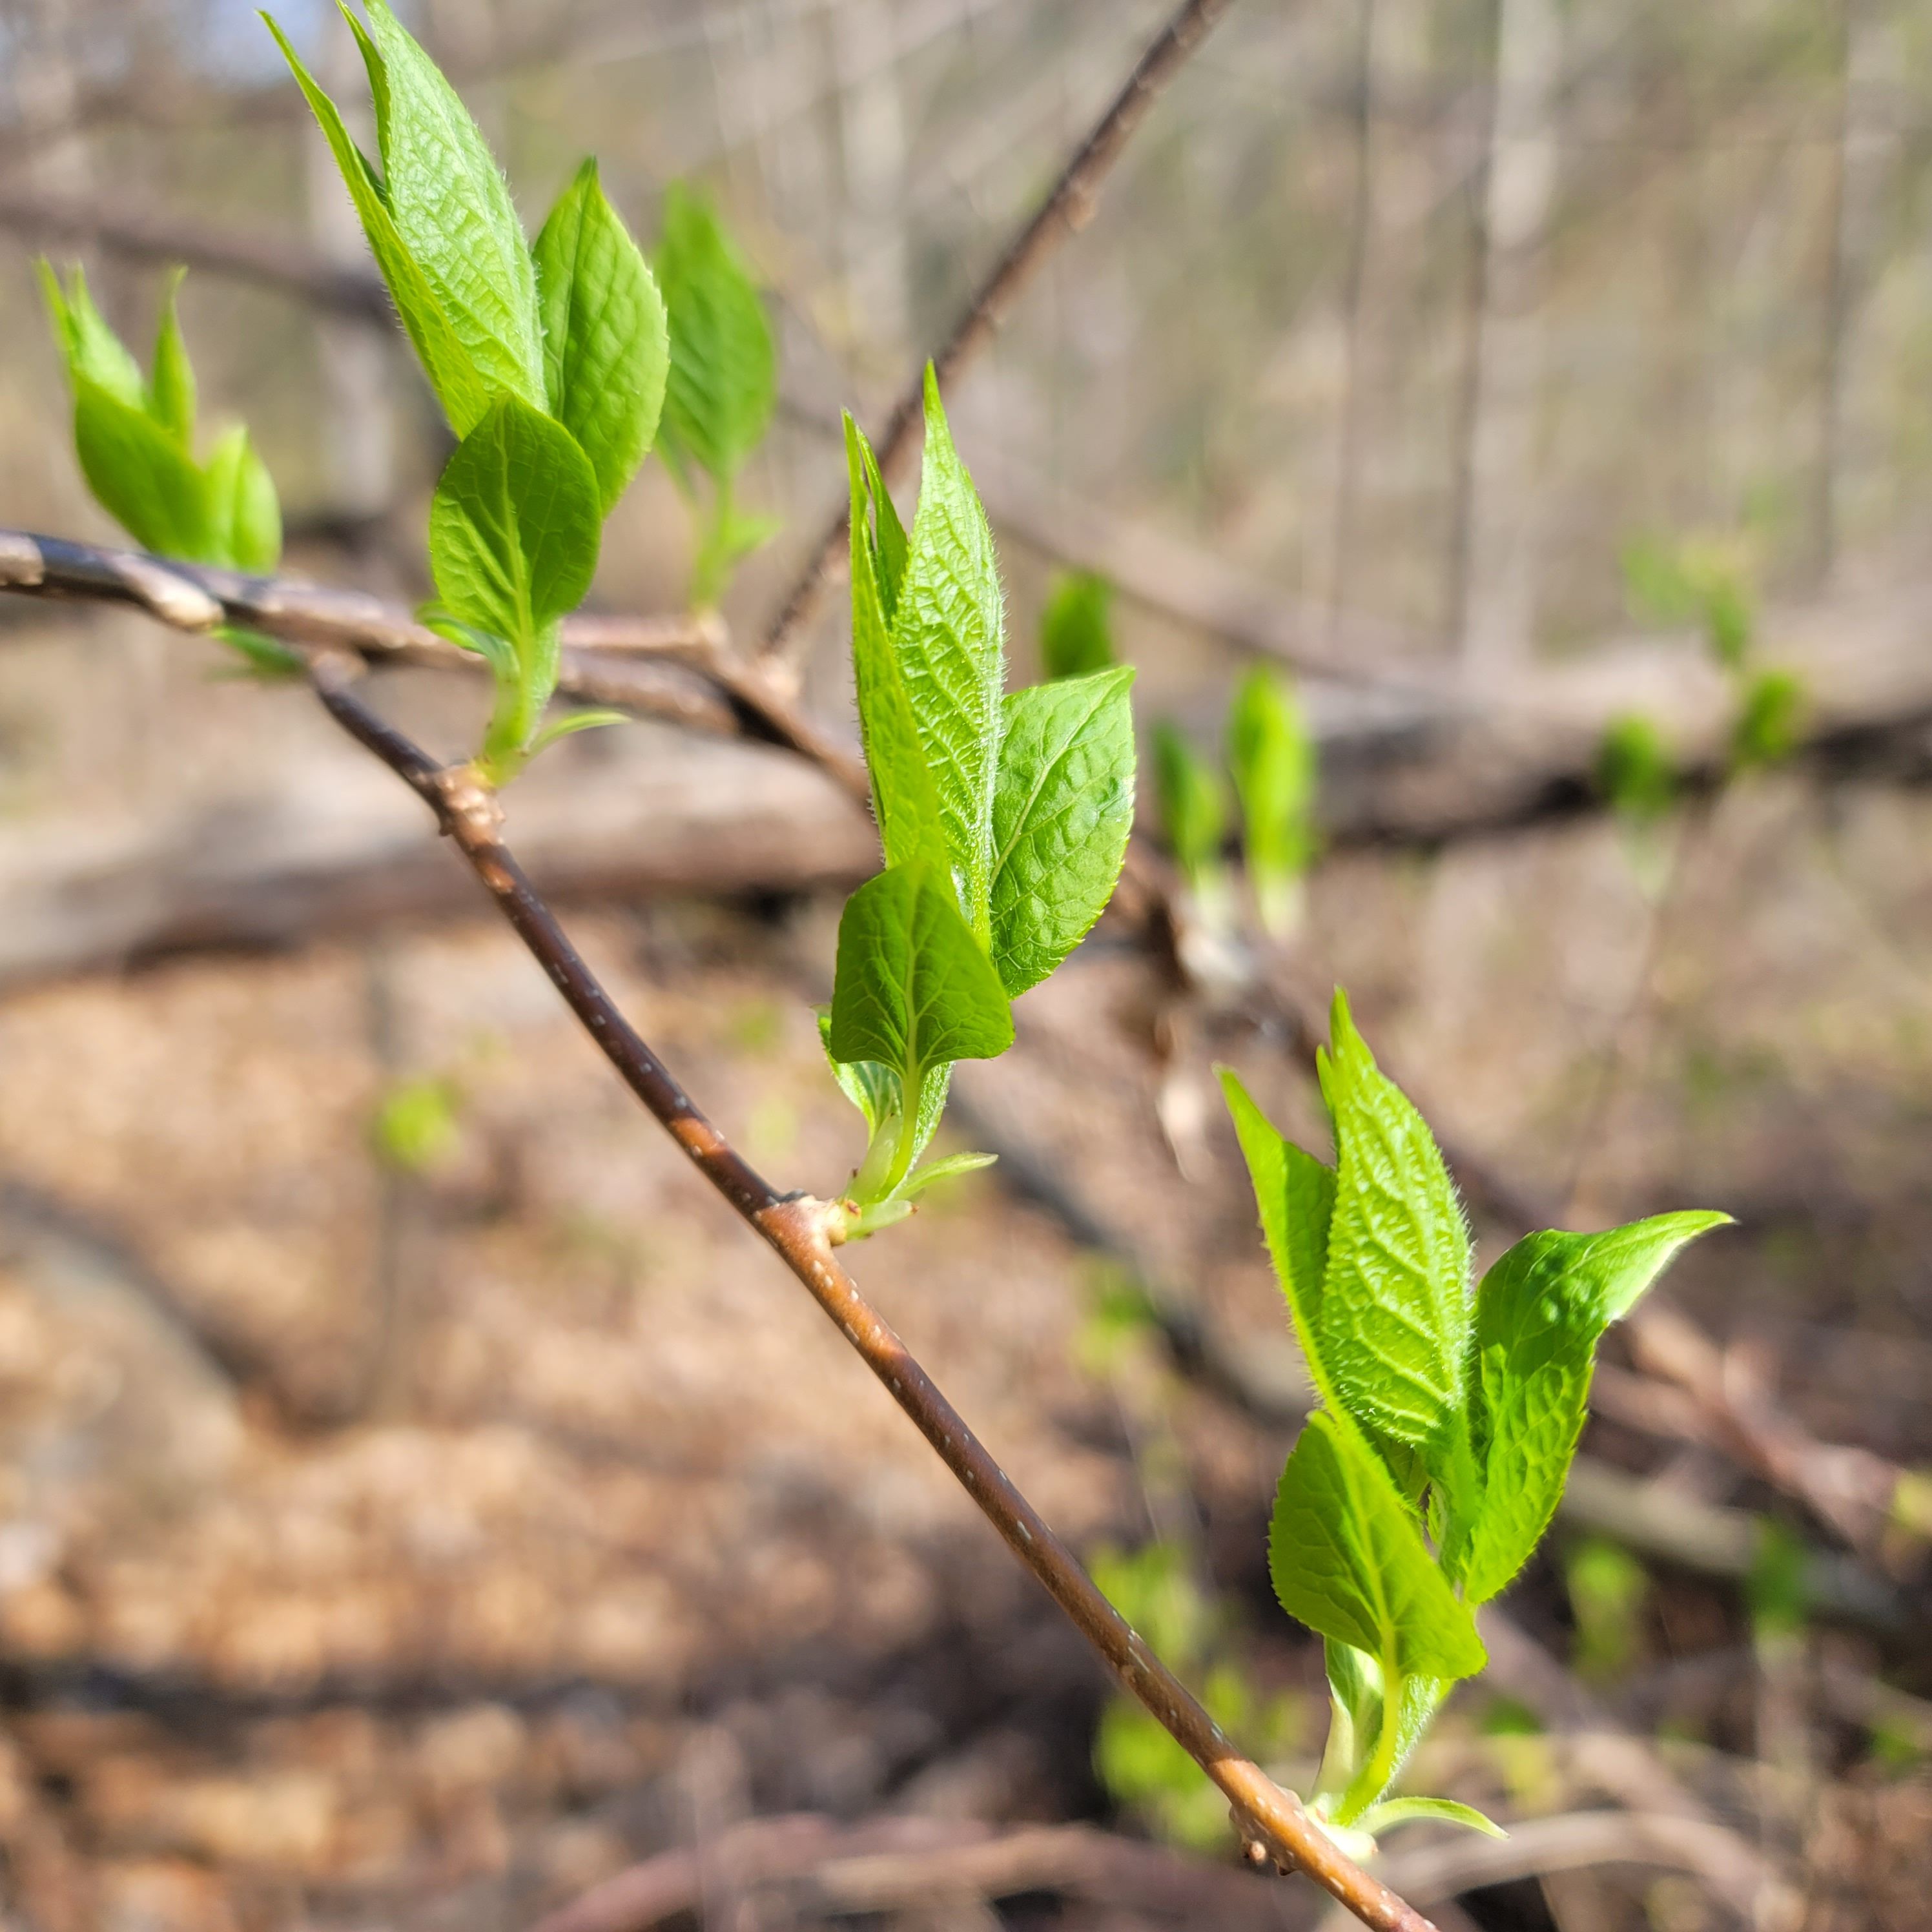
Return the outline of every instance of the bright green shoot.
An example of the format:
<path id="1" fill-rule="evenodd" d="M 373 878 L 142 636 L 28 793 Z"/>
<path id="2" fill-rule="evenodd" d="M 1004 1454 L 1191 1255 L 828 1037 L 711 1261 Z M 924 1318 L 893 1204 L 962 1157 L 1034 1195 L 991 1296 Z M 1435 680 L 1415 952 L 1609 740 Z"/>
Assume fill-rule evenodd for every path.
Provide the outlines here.
<path id="1" fill-rule="evenodd" d="M 1504 1589 L 1531 1556 L 1552 1520 L 1580 1438 L 1597 1346 L 1607 1326 L 1627 1313 L 1686 1242 L 1729 1219 L 1715 1212 L 1667 1214 L 1600 1234 L 1533 1233 L 1501 1256 L 1472 1294 L 1469 1235 L 1442 1156 L 1420 1114 L 1378 1070 L 1338 992 L 1318 1075 L 1336 1143 L 1332 1166 L 1284 1139 L 1228 1070 L 1222 1080 L 1255 1188 L 1263 1231 L 1319 1403 L 1288 1458 L 1277 1496 L 1270 1540 L 1270 1574 L 1283 1607 L 1324 1639 L 1332 1706 L 1330 1735 L 1310 1808 L 1340 1840 L 1363 1854 L 1380 1831 L 1402 1819 L 1427 1815 L 1493 1830 L 1480 1815 L 1447 1800 L 1387 1795 L 1450 1686 L 1486 1662 L 1472 1612 Z"/>
<path id="2" fill-rule="evenodd" d="M 663 234 L 655 262 L 668 316 L 672 368 L 663 417 L 663 454 L 680 488 L 695 504 L 698 472 L 708 478 L 711 502 L 694 568 L 691 602 L 700 609 L 716 604 L 736 562 L 768 539 L 777 526 L 772 519 L 741 513 L 735 500 L 737 476 L 766 433 L 776 403 L 776 352 L 768 321 L 749 267 L 707 202 L 674 183 L 666 197 Z"/>
<path id="3" fill-rule="evenodd" d="M 848 1234 L 866 1234 L 903 1216 L 930 1181 L 986 1156 L 918 1165 L 938 1123 L 955 1062 L 997 1056 L 1012 1043 L 1010 1001 L 1054 971 L 1099 917 L 1117 883 L 1132 822 L 1135 760 L 1127 669 L 1108 668 L 1005 693 L 1003 599 L 990 530 L 969 476 L 953 446 L 932 371 L 926 372 L 926 442 L 920 499 L 910 534 L 902 524 L 866 440 L 848 417 L 854 664 L 860 725 L 886 869 L 852 896 L 841 923 L 834 998 L 823 1031 L 839 1084 L 866 1117 L 870 1144 L 844 1196 Z"/>
<path id="4" fill-rule="evenodd" d="M 1316 852 L 1313 819 L 1317 776 L 1317 754 L 1298 699 L 1288 678 L 1258 666 L 1239 686 L 1232 704 L 1228 724 L 1228 759 L 1242 812 L 1246 874 L 1262 930 L 1278 940 L 1290 938 L 1300 922 L 1305 874 Z"/>
<path id="5" fill-rule="evenodd" d="M 452 88 L 383 0 L 365 0 L 366 20 L 346 10 L 370 77 L 379 154 L 367 158 L 273 21 L 268 23 L 329 144 L 405 329 L 460 443 L 440 481 L 430 512 L 428 550 L 438 598 L 424 620 L 489 663 L 496 694 L 475 770 L 487 784 L 506 783 L 548 742 L 614 714 L 580 712 L 544 723 L 557 680 L 560 623 L 587 593 L 598 559 L 603 524 L 664 426 L 667 459 L 682 483 L 694 466 L 713 477 L 719 508 L 699 566 L 698 602 L 714 602 L 730 564 L 755 539 L 730 509 L 730 482 L 769 422 L 773 385 L 771 342 L 755 292 L 714 217 L 676 190 L 668 199 L 659 283 L 602 190 L 595 163 L 586 162 L 556 202 L 533 244 L 527 243 L 505 183 L 478 128 Z"/>
<path id="6" fill-rule="evenodd" d="M 137 362 L 95 307 L 81 269 L 74 268 L 64 288 L 51 265 L 43 260 L 39 267 L 46 306 L 73 394 L 76 454 L 92 494 L 141 548 L 158 554 L 257 574 L 273 571 L 280 559 L 283 530 L 276 489 L 242 424 L 231 425 L 214 440 L 204 462 L 196 457 L 198 390 L 176 308 L 181 273 L 172 274 L 165 285 L 149 375 L 143 378 Z M 261 670 L 273 673 L 298 667 L 300 660 L 271 639 L 229 627 L 220 634 Z"/>
<path id="7" fill-rule="evenodd" d="M 1224 923 L 1230 898 L 1223 852 L 1228 832 L 1229 811 L 1226 788 L 1218 770 L 1196 750 L 1184 734 L 1171 721 L 1162 719 L 1154 726 L 1152 742 L 1156 812 L 1165 841 L 1181 871 L 1197 908 L 1212 924 Z"/>

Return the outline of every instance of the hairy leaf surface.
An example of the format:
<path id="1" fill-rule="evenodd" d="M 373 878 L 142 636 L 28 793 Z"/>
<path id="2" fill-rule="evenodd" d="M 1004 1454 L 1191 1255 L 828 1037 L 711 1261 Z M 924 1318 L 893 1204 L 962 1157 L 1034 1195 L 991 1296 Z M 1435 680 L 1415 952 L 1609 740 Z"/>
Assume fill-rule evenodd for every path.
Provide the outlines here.
<path id="1" fill-rule="evenodd" d="M 373 166 L 355 144 L 332 100 L 309 74 L 274 19 L 264 17 L 332 150 L 377 264 L 430 384 L 458 436 L 465 436 L 480 418 L 490 401 L 488 386 L 397 226 Z"/>
<path id="2" fill-rule="evenodd" d="M 597 476 L 602 511 L 607 515 L 634 474 L 656 434 L 664 393 L 669 353 L 664 305 L 645 260 L 602 191 L 595 161 L 586 160 L 545 222 L 533 248 L 544 339 L 545 382 L 550 411 L 578 440 Z"/>
<path id="3" fill-rule="evenodd" d="M 1382 1660 L 1402 1676 L 1454 1680 L 1480 1672 L 1487 1659 L 1469 1612 L 1454 1596 L 1385 1468 L 1342 1419 L 1320 1409 L 1310 1416 L 1286 1465 L 1278 1491 L 1270 1539 L 1270 1568 L 1276 1594 L 1286 1611 L 1317 1632 Z"/>
<path id="4" fill-rule="evenodd" d="M 1462 1422 L 1465 1369 L 1471 1322 L 1468 1232 L 1438 1149 L 1418 1112 L 1378 1068 L 1339 991 L 1335 997 L 1330 1047 L 1318 1056 L 1318 1071 L 1336 1140 L 1336 1188 L 1322 1300 L 1322 1350 L 1341 1405 L 1374 1436 L 1418 1450 L 1433 1474 L 1448 1469 Z"/>
<path id="5" fill-rule="evenodd" d="M 975 490 L 951 440 L 934 375 L 928 365 L 926 382 L 926 439 L 920 490 L 892 627 L 892 639 L 904 686 L 934 785 L 963 910 L 983 944 L 989 940 L 994 791 L 998 776 L 1004 679 L 1002 597 L 991 532 Z"/>
<path id="6" fill-rule="evenodd" d="M 1510 1248 L 1486 1273 L 1477 1298 L 1474 1342 L 1478 1384 L 1473 1423 L 1479 1485 L 1468 1527 L 1454 1524 L 1444 1556 L 1472 1601 L 1480 1604 L 1499 1593 L 1528 1559 L 1553 1518 L 1583 1426 L 1596 1348 L 1606 1328 L 1628 1312 L 1685 1244 L 1730 1218 L 1716 1212 L 1666 1214 L 1601 1233 L 1534 1232 Z"/>
<path id="7" fill-rule="evenodd" d="M 994 796 L 990 911 L 993 959 L 1009 995 L 1016 996 L 1052 974 L 1096 922 L 1117 884 L 1133 818 L 1135 751 L 1130 692 L 1134 673 L 1120 668 L 1036 686 L 1006 697 Z"/>
<path id="8" fill-rule="evenodd" d="M 543 351 L 532 264 L 506 184 L 478 128 L 454 89 L 383 0 L 366 0 L 369 29 L 360 38 L 374 96 L 385 200 L 397 231 L 484 382 L 541 407 L 544 400 Z"/>
<path id="9" fill-rule="evenodd" d="M 872 782 L 875 813 L 887 866 L 926 861 L 943 878 L 951 876 L 952 864 L 935 789 L 891 637 L 886 590 L 898 580 L 888 574 L 895 564 L 903 575 L 905 540 L 864 437 L 848 413 L 845 418 L 850 498 L 850 531 L 854 668 L 862 745 Z"/>

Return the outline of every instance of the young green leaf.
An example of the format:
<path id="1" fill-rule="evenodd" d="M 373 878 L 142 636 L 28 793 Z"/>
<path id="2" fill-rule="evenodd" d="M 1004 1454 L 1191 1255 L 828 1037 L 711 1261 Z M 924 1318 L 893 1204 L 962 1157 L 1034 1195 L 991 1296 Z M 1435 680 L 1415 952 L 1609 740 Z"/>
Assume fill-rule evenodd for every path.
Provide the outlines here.
<path id="1" fill-rule="evenodd" d="M 192 455 L 197 410 L 196 385 L 178 320 L 177 298 L 182 271 L 172 272 L 165 288 L 146 399 L 147 413 Z"/>
<path id="2" fill-rule="evenodd" d="M 1310 1415 L 1285 1468 L 1277 1495 L 1270 1538 L 1270 1568 L 1276 1592 L 1285 1610 L 1318 1633 L 1366 1652 L 1400 1678 L 1420 1677 L 1452 1681 L 1479 1672 L 1487 1658 L 1469 1612 L 1455 1597 L 1388 1472 L 1342 1418 L 1321 1409 Z"/>
<path id="3" fill-rule="evenodd" d="M 601 521 L 596 482 L 588 460 L 566 430 L 540 411 L 507 394 L 499 398 L 452 456 L 437 486 L 430 515 L 431 565 L 442 602 L 457 619 L 523 645 L 579 602 L 590 587 L 598 554 Z"/>
<path id="4" fill-rule="evenodd" d="M 545 398 L 543 345 L 532 260 L 505 182 L 473 119 L 429 56 L 398 22 L 386 0 L 365 0 L 368 26 L 357 32 L 372 86 L 385 200 L 395 228 L 454 334 L 484 382 L 541 407 Z"/>
<path id="5" fill-rule="evenodd" d="M 1040 640 L 1042 662 L 1048 679 L 1077 676 L 1109 668 L 1114 662 L 1111 618 L 1113 588 L 1106 579 L 1093 572 L 1073 572 L 1058 578 L 1042 617 Z"/>
<path id="6" fill-rule="evenodd" d="M 204 474 L 212 546 L 220 561 L 238 570 L 258 574 L 272 573 L 280 560 L 283 529 L 278 496 L 267 470 L 254 450 L 245 428 L 238 424 L 226 431 L 216 440 Z"/>
<path id="7" fill-rule="evenodd" d="M 44 298 L 71 385 L 76 388 L 83 379 L 127 407 L 146 414 L 148 405 L 147 388 L 134 358 L 100 314 L 92 298 L 83 272 L 77 266 L 72 269 L 68 288 L 64 292 L 52 266 L 44 257 L 38 263 Z"/>
<path id="8" fill-rule="evenodd" d="M 876 1061 L 898 1071 L 908 1090 L 926 1071 L 961 1059 L 995 1058 L 1011 1046 L 1013 1036 L 1009 1003 L 994 970 L 958 912 L 950 887 L 923 864 L 890 867 L 859 889 L 848 902 L 841 920 L 827 1049 L 840 1062 Z"/>
<path id="9" fill-rule="evenodd" d="M 602 510 L 607 516 L 651 446 L 663 403 L 669 354 L 664 304 L 644 260 L 602 191 L 595 161 L 586 161 L 548 218 L 533 248 L 543 330 L 545 382 L 550 409 L 582 446 L 597 476 Z"/>
<path id="10" fill-rule="evenodd" d="M 875 574 L 880 614 L 889 632 L 896 616 L 909 550 L 909 541 L 871 446 L 847 412 L 848 453 L 856 436 L 872 512 L 870 533 L 871 560 Z"/>
<path id="11" fill-rule="evenodd" d="M 1219 867 L 1222 847 L 1227 832 L 1227 803 L 1220 776 L 1194 751 L 1184 736 L 1172 723 L 1162 720 L 1155 728 L 1154 742 L 1156 806 L 1164 838 L 1178 864 L 1197 891 Z"/>
<path id="12" fill-rule="evenodd" d="M 1248 872 L 1264 928 L 1280 937 L 1293 924 L 1297 884 L 1313 854 L 1310 822 L 1316 777 L 1315 748 L 1293 692 L 1284 678 L 1258 667 L 1241 683 L 1231 710 L 1228 730 L 1229 763 L 1242 810 Z"/>
<path id="13" fill-rule="evenodd" d="M 952 868 L 935 788 L 903 680 L 890 626 L 904 568 L 905 539 L 862 434 L 849 415 L 844 418 L 850 494 L 850 560 L 854 668 L 862 740 L 872 782 L 875 814 L 888 866 L 924 860 L 947 876 Z"/>
<path id="14" fill-rule="evenodd" d="M 371 250 L 428 379 L 458 436 L 465 436 L 481 418 L 490 400 L 488 386 L 397 226 L 374 167 L 355 144 L 332 100 L 309 74 L 274 20 L 262 14 L 330 147 L 359 218 Z M 370 62 L 372 86 L 383 70 L 380 58 Z"/>
<path id="15" fill-rule="evenodd" d="M 1466 1804 L 1447 1798 L 1414 1796 L 1387 1800 L 1371 1807 L 1356 1820 L 1356 1827 L 1373 1838 L 1402 1822 L 1413 1820 L 1432 1820 L 1459 1825 L 1493 1838 L 1506 1838 L 1509 1834 L 1480 1811 Z"/>
<path id="16" fill-rule="evenodd" d="M 202 472 L 171 435 L 147 415 L 82 375 L 74 382 L 74 434 L 77 457 L 92 494 L 142 548 L 190 562 L 223 562 L 209 516 L 207 487 Z"/>
<path id="17" fill-rule="evenodd" d="M 1535 1548 L 1555 1514 L 1582 1430 L 1596 1347 L 1606 1328 L 1626 1314 L 1684 1244 L 1730 1218 L 1720 1213 L 1680 1211 L 1598 1234 L 1535 1232 L 1511 1247 L 1486 1273 L 1477 1298 L 1474 1340 L 1476 1400 L 1473 1420 L 1479 1498 L 1445 1542 L 1444 1559 L 1473 1603 L 1487 1601 L 1508 1584 Z"/>
<path id="18" fill-rule="evenodd" d="M 1282 1136 L 1252 1099 L 1232 1068 L 1219 1069 L 1221 1083 L 1250 1176 L 1263 1231 L 1276 1275 L 1287 1300 L 1295 1334 L 1317 1393 L 1333 1407 L 1342 1407 L 1323 1356 L 1322 1298 L 1336 1182 L 1334 1172 Z"/>
<path id="19" fill-rule="evenodd" d="M 1088 931 L 1107 904 L 1118 878 L 1132 820 L 1135 749 L 1129 692 L 1134 673 L 1126 668 L 1099 671 L 1022 690 L 1006 697 L 994 797 L 990 911 L 993 960 L 1009 994 L 1015 998 L 1052 973 Z"/>
<path id="20" fill-rule="evenodd" d="M 1336 992 L 1329 1048 L 1317 1056 L 1321 1088 L 1332 1119 L 1336 1144 L 1336 1188 L 1322 1298 L 1322 1351 L 1341 1405 L 1376 1439 L 1418 1450 L 1432 1474 L 1446 1477 L 1464 1420 L 1465 1364 L 1471 1327 L 1468 1230 L 1439 1151 L 1419 1113 L 1380 1070 L 1351 1019 L 1345 995 Z"/>
<path id="21" fill-rule="evenodd" d="M 668 319 L 670 359 L 662 428 L 663 446 L 673 462 L 704 470 L 721 487 L 727 485 L 764 434 L 776 401 L 776 358 L 771 332 L 754 281 L 738 250 L 707 202 L 675 182 L 666 194 L 663 232 L 655 262 Z"/>
<path id="22" fill-rule="evenodd" d="M 1004 679 L 1002 597 L 991 531 L 971 482 L 951 440 L 934 371 L 928 364 L 925 380 L 926 442 L 920 495 L 892 626 L 892 640 L 908 700 L 933 779 L 963 911 L 982 945 L 989 941 L 994 795 L 998 772 Z"/>

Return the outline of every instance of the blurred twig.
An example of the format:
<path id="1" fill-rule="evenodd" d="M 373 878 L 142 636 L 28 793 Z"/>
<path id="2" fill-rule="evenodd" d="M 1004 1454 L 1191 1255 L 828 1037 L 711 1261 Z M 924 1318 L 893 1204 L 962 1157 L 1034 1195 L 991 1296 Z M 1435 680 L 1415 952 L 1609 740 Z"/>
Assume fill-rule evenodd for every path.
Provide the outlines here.
<path id="1" fill-rule="evenodd" d="M 990 339 L 1024 286 L 1064 238 L 1086 224 L 1105 178 L 1148 110 L 1226 10 L 1230 0 L 1186 0 L 1142 54 L 1126 82 L 1071 157 L 1035 214 L 1007 246 L 932 358 L 942 388 Z M 786 660 L 794 656 L 827 589 L 838 577 L 848 543 L 848 508 L 842 506 L 830 522 L 760 645 L 760 655 Z M 902 394 L 875 442 L 880 469 L 890 478 L 908 456 L 920 418 L 922 382 L 916 379 Z"/>

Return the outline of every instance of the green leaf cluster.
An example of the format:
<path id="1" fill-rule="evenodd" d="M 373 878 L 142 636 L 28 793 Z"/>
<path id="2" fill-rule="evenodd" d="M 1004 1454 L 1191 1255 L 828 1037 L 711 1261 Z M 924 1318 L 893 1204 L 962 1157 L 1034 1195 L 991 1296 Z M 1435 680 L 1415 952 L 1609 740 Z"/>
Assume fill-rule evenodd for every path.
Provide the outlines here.
<path id="1" fill-rule="evenodd" d="M 1472 1294 L 1468 1232 L 1440 1152 L 1419 1113 L 1378 1069 L 1339 992 L 1318 1073 L 1336 1149 L 1328 1165 L 1280 1136 L 1230 1071 L 1222 1079 L 1256 1196 L 1263 1232 L 1320 1404 L 1291 1454 L 1278 1492 L 1270 1539 L 1270 1574 L 1283 1607 L 1324 1638 L 1333 1703 L 1330 1738 L 1313 1806 L 1325 1822 L 1370 1834 L 1414 1810 L 1391 1810 L 1383 1797 L 1450 1683 L 1481 1670 L 1486 1658 L 1472 1611 L 1508 1586 L 1538 1545 L 1554 1514 L 1582 1430 L 1597 1343 L 1688 1240 L 1728 1218 L 1710 1212 L 1666 1214 L 1600 1234 L 1532 1233 L 1498 1258 Z"/>
<path id="2" fill-rule="evenodd" d="M 1256 667 L 1238 686 L 1230 704 L 1226 730 L 1226 764 L 1239 807 L 1246 874 L 1256 917 L 1263 930 L 1277 940 L 1290 937 L 1300 920 L 1304 876 L 1318 850 L 1315 810 L 1318 768 L 1315 742 L 1292 681 L 1265 667 Z M 1232 821 L 1228 792 L 1220 771 L 1199 754 L 1175 725 L 1163 720 L 1154 735 L 1156 807 L 1164 837 L 1188 882 L 1198 912 L 1211 926 L 1226 923 L 1233 907 L 1222 860 Z"/>
<path id="3" fill-rule="evenodd" d="M 886 870 L 854 895 L 842 918 L 826 1046 L 843 1088 L 866 1114 L 872 1143 L 849 1191 L 858 1233 L 886 1224 L 937 1170 L 914 1168 L 938 1121 L 953 1062 L 1000 1054 L 1012 1041 L 1010 1000 L 1052 973 L 1098 918 L 1118 880 L 1131 825 L 1135 766 L 1128 669 L 1104 668 L 1006 693 L 1003 600 L 991 532 L 970 477 L 953 444 L 931 368 L 926 386 L 926 448 L 918 504 L 910 532 L 902 525 L 863 434 L 846 419 L 850 499 L 853 656 L 860 722 Z"/>
<path id="4" fill-rule="evenodd" d="M 280 559 L 282 532 L 277 491 L 242 425 L 232 425 L 214 439 L 205 462 L 196 457 L 197 386 L 176 314 L 180 273 L 170 276 L 163 298 L 149 374 L 144 379 L 136 362 L 97 309 L 81 269 L 74 268 L 64 288 L 50 263 L 38 265 L 48 311 L 73 394 L 74 442 L 82 472 L 95 498 L 142 548 L 163 556 L 260 574 L 273 571 Z"/>
<path id="5" fill-rule="evenodd" d="M 438 484 L 430 514 L 429 552 L 439 602 L 425 614 L 442 634 L 484 656 L 494 675 L 497 696 L 477 764 L 484 778 L 502 783 L 560 730 L 608 719 L 580 714 L 545 732 L 541 720 L 556 687 L 558 624 L 587 592 L 598 559 L 602 524 L 653 442 L 664 406 L 671 358 L 665 304 L 646 261 L 602 190 L 595 163 L 586 161 L 556 202 L 533 244 L 527 243 L 507 188 L 480 131 L 448 81 L 383 0 L 365 0 L 366 20 L 344 8 L 370 81 L 378 152 L 374 160 L 356 146 L 335 104 L 309 74 L 274 21 L 268 22 L 330 146 L 401 321 L 459 442 Z"/>

